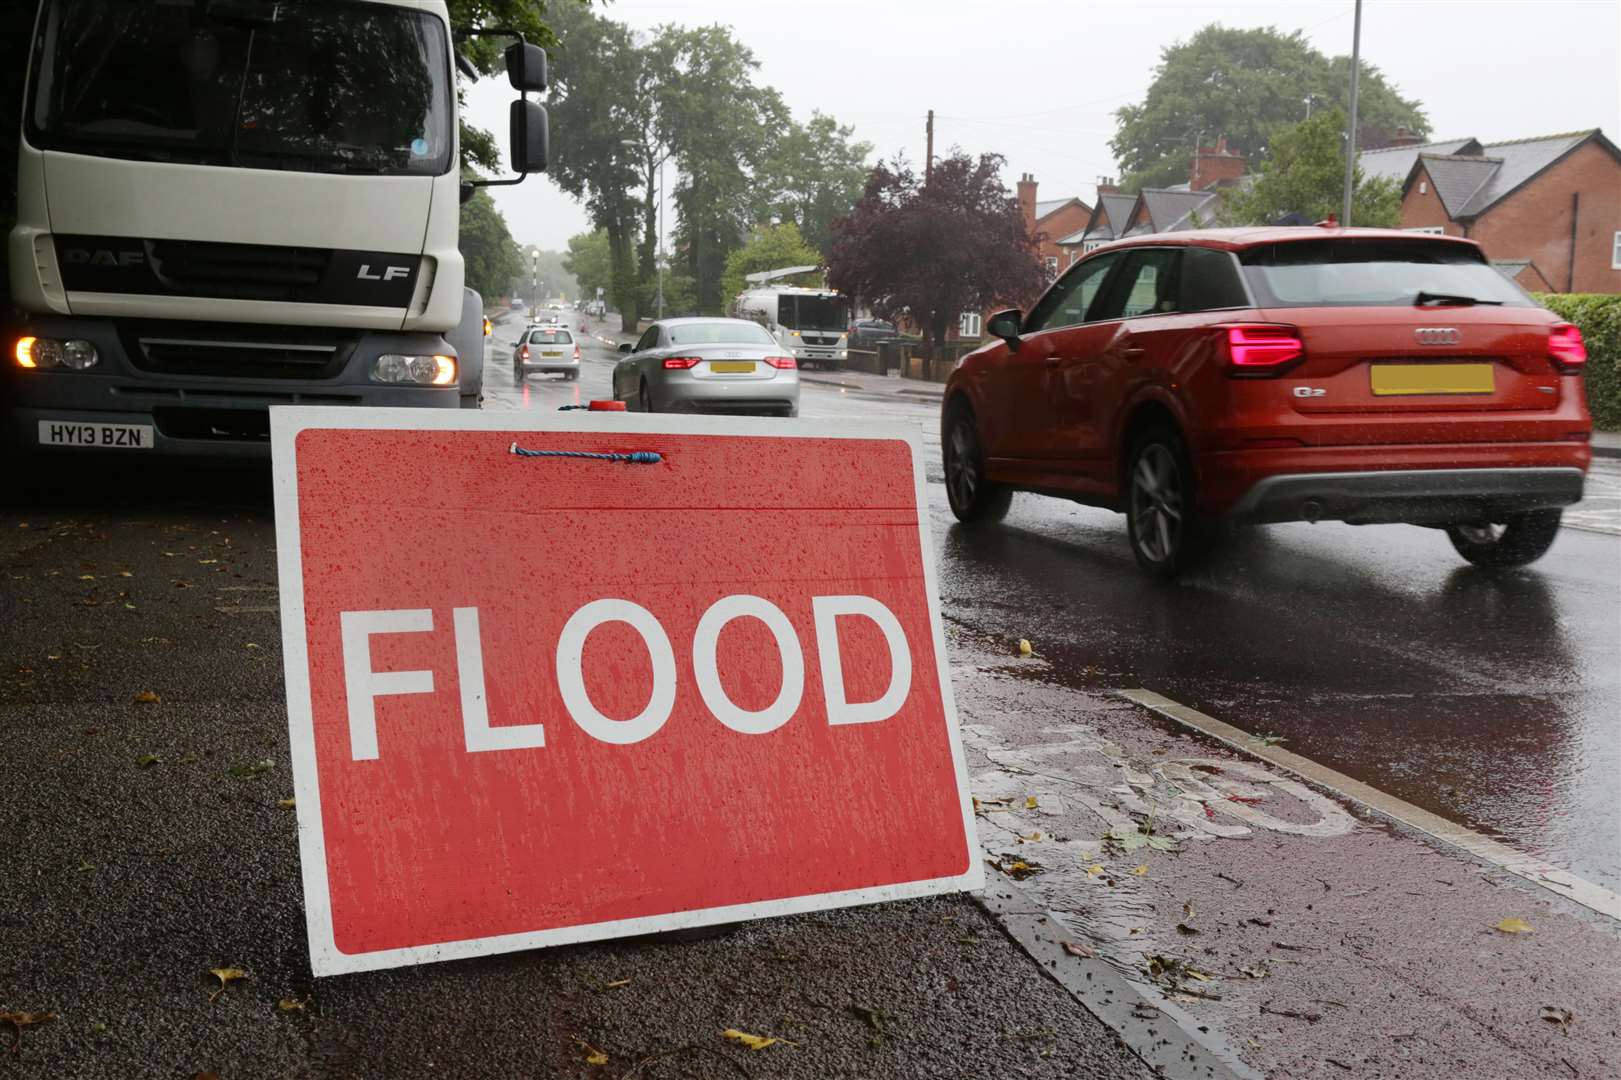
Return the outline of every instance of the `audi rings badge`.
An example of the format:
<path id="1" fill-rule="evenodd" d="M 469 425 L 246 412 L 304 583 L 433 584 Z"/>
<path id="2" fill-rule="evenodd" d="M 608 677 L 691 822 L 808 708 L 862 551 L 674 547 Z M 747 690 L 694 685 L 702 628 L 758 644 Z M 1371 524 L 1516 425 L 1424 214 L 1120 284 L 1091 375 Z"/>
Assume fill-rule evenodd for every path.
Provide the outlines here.
<path id="1" fill-rule="evenodd" d="M 1416 328 L 1414 332 L 1418 344 L 1432 346 L 1456 345 L 1461 342 L 1461 332 L 1455 328 L 1440 327 Z"/>

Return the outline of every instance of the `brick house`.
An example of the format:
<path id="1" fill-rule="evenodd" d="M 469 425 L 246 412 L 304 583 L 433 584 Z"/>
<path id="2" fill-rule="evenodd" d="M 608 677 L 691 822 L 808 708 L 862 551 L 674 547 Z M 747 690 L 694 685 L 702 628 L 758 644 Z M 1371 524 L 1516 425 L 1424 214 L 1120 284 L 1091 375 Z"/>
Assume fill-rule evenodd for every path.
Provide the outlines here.
<path id="1" fill-rule="evenodd" d="M 1049 279 L 1055 278 L 1067 262 L 1067 253 L 1059 246 L 1059 240 L 1084 227 L 1091 216 L 1092 208 L 1075 196 L 1044 201 L 1037 200 L 1037 182 L 1031 174 L 1022 174 L 1017 185 L 1017 195 L 1028 229 L 1037 242 L 1038 253 L 1047 270 Z"/>
<path id="2" fill-rule="evenodd" d="M 1421 144 L 1400 136 L 1392 147 L 1361 152 L 1359 160 L 1365 175 L 1388 177 L 1402 186 L 1401 228 L 1466 237 L 1478 241 L 1501 272 L 1533 291 L 1621 293 L 1621 150 L 1598 129 L 1570 133 L 1486 144 L 1473 139 Z"/>
<path id="3" fill-rule="evenodd" d="M 1165 188 L 1145 188 L 1136 195 L 1121 194 L 1111 178 L 1099 178 L 1098 203 L 1083 228 L 1062 238 L 1057 244 L 1065 253 L 1061 265 L 1066 267 L 1101 244 L 1123 237 L 1208 227 L 1214 224 L 1222 189 L 1243 185 L 1247 182 L 1244 156 L 1228 147 L 1224 135 L 1212 146 L 1200 146 L 1189 162 L 1189 182 Z"/>

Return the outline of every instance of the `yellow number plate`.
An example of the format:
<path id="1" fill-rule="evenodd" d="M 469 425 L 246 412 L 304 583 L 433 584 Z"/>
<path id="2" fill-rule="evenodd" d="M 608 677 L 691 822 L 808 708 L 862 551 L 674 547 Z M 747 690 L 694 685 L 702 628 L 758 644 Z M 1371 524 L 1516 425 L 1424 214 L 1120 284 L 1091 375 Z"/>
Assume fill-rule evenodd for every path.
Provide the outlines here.
<path id="1" fill-rule="evenodd" d="M 712 372 L 729 374 L 736 373 L 752 373 L 756 368 L 755 362 L 737 362 L 713 361 L 709 365 Z"/>
<path id="2" fill-rule="evenodd" d="M 1375 364 L 1371 366 L 1371 387 L 1375 396 L 1439 394 L 1489 394 L 1495 391 L 1493 364 L 1439 364 Z"/>
<path id="3" fill-rule="evenodd" d="M 543 358 L 559 358 L 563 355 L 561 351 L 548 351 L 541 354 Z"/>

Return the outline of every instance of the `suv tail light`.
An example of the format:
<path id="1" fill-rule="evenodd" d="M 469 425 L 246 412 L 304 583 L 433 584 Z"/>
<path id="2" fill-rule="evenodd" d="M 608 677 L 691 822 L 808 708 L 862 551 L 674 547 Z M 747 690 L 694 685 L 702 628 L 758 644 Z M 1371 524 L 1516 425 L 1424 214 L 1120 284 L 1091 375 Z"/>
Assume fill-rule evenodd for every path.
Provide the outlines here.
<path id="1" fill-rule="evenodd" d="M 662 365 L 665 370 L 685 370 L 690 369 L 702 362 L 703 357 L 670 357 L 664 359 Z"/>
<path id="2" fill-rule="evenodd" d="M 768 356 L 763 359 L 765 363 L 774 368 L 781 370 L 788 370 L 795 369 L 797 365 L 795 358 L 791 356 Z"/>
<path id="3" fill-rule="evenodd" d="M 1224 343 L 1229 367 L 1229 375 L 1237 377 L 1274 377 L 1297 365 L 1305 356 L 1304 345 L 1296 328 L 1290 326 L 1249 324 L 1226 326 Z"/>
<path id="4" fill-rule="evenodd" d="M 524 345 L 521 351 L 521 359 L 526 361 L 530 359 L 530 352 L 528 346 Z"/>
<path id="5" fill-rule="evenodd" d="M 1551 362 L 1555 370 L 1562 374 L 1579 374 L 1583 369 L 1587 360 L 1587 352 L 1581 332 L 1576 326 L 1566 323 L 1554 325 L 1550 330 L 1548 347 Z"/>

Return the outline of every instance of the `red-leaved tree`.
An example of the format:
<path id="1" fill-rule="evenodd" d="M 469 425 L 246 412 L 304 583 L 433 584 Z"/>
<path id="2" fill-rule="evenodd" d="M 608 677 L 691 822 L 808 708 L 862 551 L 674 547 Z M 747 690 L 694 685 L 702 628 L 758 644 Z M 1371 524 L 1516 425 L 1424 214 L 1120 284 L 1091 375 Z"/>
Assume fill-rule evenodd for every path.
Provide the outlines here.
<path id="1" fill-rule="evenodd" d="M 1001 156 L 987 153 L 975 159 L 956 151 L 937 161 L 928 185 L 903 162 L 879 162 L 868 176 L 862 197 L 850 215 L 834 221 L 828 269 L 829 284 L 884 317 L 906 315 L 925 332 L 932 354 L 938 355 L 948 329 L 965 312 L 977 312 L 1002 304 L 1022 304 L 1037 297 L 1047 282 L 1018 203 L 1000 180 Z"/>

